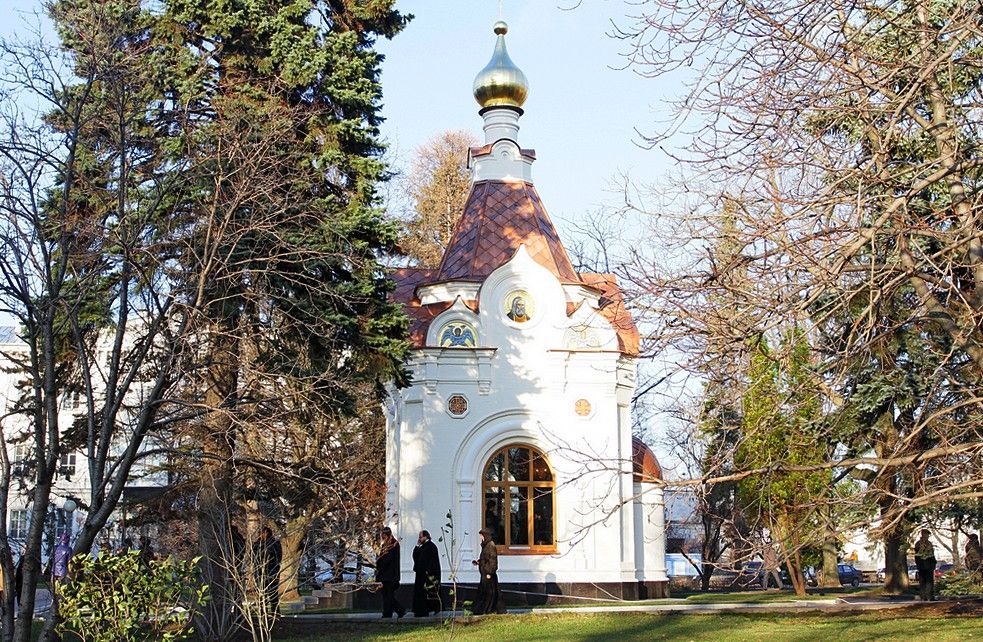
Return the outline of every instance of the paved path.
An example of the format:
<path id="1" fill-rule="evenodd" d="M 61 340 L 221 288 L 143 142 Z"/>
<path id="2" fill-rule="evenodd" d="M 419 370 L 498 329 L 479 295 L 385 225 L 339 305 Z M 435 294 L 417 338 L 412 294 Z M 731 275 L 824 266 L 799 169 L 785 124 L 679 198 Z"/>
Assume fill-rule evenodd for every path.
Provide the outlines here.
<path id="1" fill-rule="evenodd" d="M 902 598 L 873 598 L 849 597 L 845 598 L 802 600 L 762 603 L 741 602 L 723 603 L 704 603 L 669 600 L 659 603 L 572 607 L 509 608 L 508 614 L 601 613 L 675 613 L 756 612 L 795 612 L 816 610 L 829 611 L 877 610 L 903 607 L 919 603 L 915 600 Z M 378 612 L 341 612 L 337 613 L 303 613 L 284 615 L 284 620 L 311 621 L 374 621 L 382 618 Z M 446 612 L 438 616 L 419 618 L 408 615 L 400 622 L 429 621 L 441 621 L 451 614 Z M 463 616 L 464 612 L 456 612 L 457 616 Z"/>

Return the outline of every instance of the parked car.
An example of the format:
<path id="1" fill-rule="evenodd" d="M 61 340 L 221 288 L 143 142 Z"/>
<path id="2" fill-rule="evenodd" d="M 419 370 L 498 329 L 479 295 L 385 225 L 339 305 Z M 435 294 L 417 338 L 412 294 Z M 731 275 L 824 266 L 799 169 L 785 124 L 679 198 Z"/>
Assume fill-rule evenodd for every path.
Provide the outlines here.
<path id="1" fill-rule="evenodd" d="M 317 571 L 314 575 L 312 584 L 316 588 L 321 588 L 329 584 L 336 584 L 340 583 L 353 584 L 372 580 L 374 565 L 363 556 L 352 552 L 347 552 L 342 563 L 337 567 L 328 567 Z"/>
<path id="2" fill-rule="evenodd" d="M 752 561 L 744 564 L 740 571 L 738 578 L 738 584 L 745 587 L 756 586 L 760 586 L 764 577 L 763 563 L 760 561 Z"/>
<path id="3" fill-rule="evenodd" d="M 936 566 L 934 574 L 936 578 L 938 578 L 944 575 L 951 575 L 956 574 L 955 567 L 953 563 L 940 563 Z"/>
<path id="4" fill-rule="evenodd" d="M 848 584 L 854 587 L 858 587 L 864 578 L 862 572 L 857 569 L 852 565 L 848 564 L 838 564 L 837 567 L 839 579 L 841 585 L 846 585 Z"/>

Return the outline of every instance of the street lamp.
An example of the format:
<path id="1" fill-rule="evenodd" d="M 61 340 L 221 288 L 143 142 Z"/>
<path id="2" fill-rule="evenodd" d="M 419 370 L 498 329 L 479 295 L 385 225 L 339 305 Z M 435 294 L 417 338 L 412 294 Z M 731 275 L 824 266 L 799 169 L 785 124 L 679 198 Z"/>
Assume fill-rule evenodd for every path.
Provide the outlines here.
<path id="1" fill-rule="evenodd" d="M 69 497 L 64 500 L 62 505 L 62 509 L 65 516 L 65 531 L 70 539 L 74 536 L 73 512 L 79 507 L 77 503 L 73 498 Z"/>

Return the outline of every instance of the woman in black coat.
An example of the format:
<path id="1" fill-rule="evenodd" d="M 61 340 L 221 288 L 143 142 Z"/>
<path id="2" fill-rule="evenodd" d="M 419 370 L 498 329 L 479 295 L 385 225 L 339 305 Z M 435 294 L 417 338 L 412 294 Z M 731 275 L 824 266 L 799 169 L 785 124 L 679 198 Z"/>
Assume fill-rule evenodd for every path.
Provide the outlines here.
<path id="1" fill-rule="evenodd" d="M 391 618 L 394 610 L 401 619 L 407 611 L 398 601 L 394 595 L 399 586 L 400 568 L 400 560 L 399 543 L 394 537 L 390 528 L 386 527 L 382 532 L 381 550 L 376 562 L 376 581 L 382 583 L 383 610 L 382 614 L 383 618 Z"/>
<path id="2" fill-rule="evenodd" d="M 424 530 L 419 533 L 417 546 L 413 549 L 413 555 L 415 578 L 413 602 L 413 612 L 416 617 L 424 617 L 432 613 L 437 615 L 441 610 L 441 603 L 439 595 L 441 569 L 438 550 L 436 544 L 432 541 L 428 531 Z"/>

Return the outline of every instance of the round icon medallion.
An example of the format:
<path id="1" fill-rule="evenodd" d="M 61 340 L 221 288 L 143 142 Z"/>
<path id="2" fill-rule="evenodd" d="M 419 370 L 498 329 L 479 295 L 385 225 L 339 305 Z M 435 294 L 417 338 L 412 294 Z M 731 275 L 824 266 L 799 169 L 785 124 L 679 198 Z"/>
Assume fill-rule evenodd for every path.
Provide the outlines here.
<path id="1" fill-rule="evenodd" d="M 524 323 L 530 321 L 535 313 L 535 305 L 533 299 L 526 290 L 517 289 L 510 292 L 506 296 L 503 303 L 503 310 L 507 318 L 516 323 Z"/>

